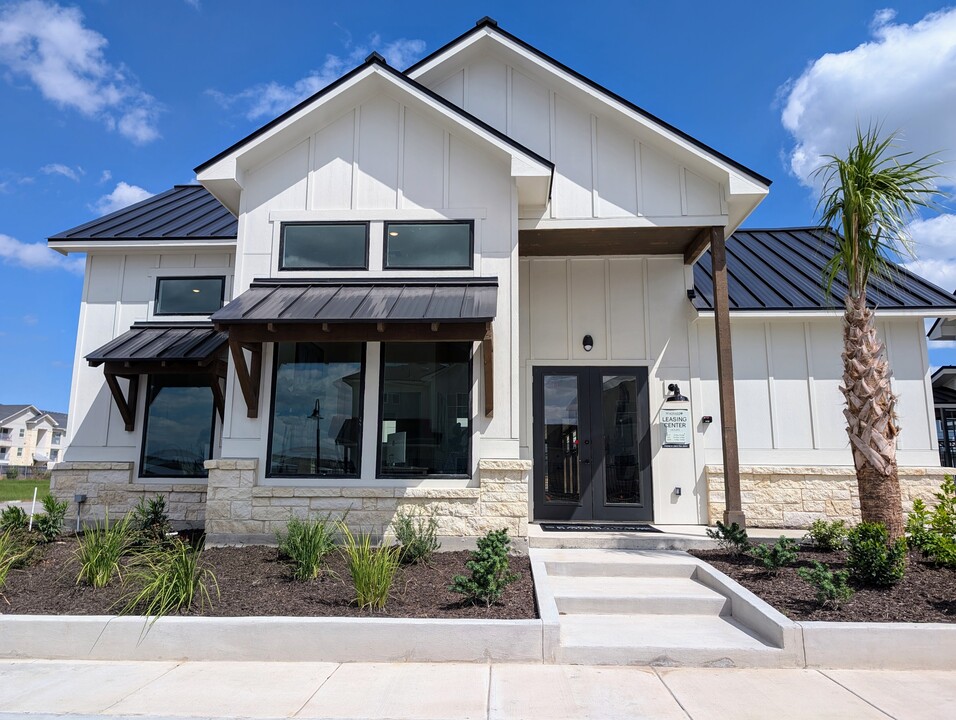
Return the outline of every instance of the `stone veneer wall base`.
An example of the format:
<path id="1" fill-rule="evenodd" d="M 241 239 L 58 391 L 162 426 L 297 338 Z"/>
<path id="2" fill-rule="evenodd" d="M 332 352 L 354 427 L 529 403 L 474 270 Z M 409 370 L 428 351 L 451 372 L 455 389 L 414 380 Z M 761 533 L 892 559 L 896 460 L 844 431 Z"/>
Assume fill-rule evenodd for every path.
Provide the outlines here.
<path id="1" fill-rule="evenodd" d="M 860 507 L 855 470 L 848 466 L 741 466 L 740 475 L 742 508 L 749 526 L 773 528 L 807 528 L 816 519 L 843 520 L 851 524 L 860 522 Z M 930 506 L 935 506 L 934 494 L 938 491 L 946 474 L 956 474 L 953 468 L 929 467 L 902 467 L 899 471 L 904 514 L 911 511 L 914 499 L 920 498 Z M 725 506 L 723 467 L 719 465 L 709 465 L 705 467 L 708 503 L 708 523 L 712 525 L 722 517 Z"/>

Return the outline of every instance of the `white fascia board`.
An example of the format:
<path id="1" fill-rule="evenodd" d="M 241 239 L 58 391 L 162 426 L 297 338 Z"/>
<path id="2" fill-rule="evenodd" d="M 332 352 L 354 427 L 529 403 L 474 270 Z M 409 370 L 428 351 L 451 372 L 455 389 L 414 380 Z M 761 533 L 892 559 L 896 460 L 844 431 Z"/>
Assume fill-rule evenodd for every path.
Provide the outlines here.
<path id="1" fill-rule="evenodd" d="M 716 226 L 725 227 L 729 219 L 725 216 L 637 216 L 635 217 L 607 218 L 571 218 L 567 219 L 531 218 L 525 218 L 519 219 L 519 230 L 553 230 L 576 229 L 631 228 L 686 227 L 711 227 Z"/>
<path id="2" fill-rule="evenodd" d="M 936 340 L 947 341 L 956 340 L 956 324 L 950 322 L 944 317 L 937 316 L 937 321 L 933 326 L 927 336 L 931 340 Z"/>
<path id="3" fill-rule="evenodd" d="M 719 157 L 708 152 L 666 127 L 656 122 L 536 55 L 488 28 L 484 28 L 459 44 L 449 48 L 430 62 L 409 73 L 409 77 L 417 80 L 486 38 L 492 40 L 540 71 L 556 78 L 604 106 L 609 107 L 645 129 L 677 146 L 685 153 L 704 162 L 709 166 L 719 168 L 727 182 L 729 195 L 766 195 L 770 188 L 756 177 L 749 176 L 738 168 Z"/>
<path id="4" fill-rule="evenodd" d="M 201 239 L 166 239 L 94 240 L 86 241 L 64 240 L 52 240 L 47 243 L 50 248 L 64 255 L 71 253 L 86 253 L 102 251 L 111 251 L 136 250 L 141 251 L 171 249 L 211 249 L 232 248 L 236 246 L 236 238 L 205 238 Z"/>
<path id="5" fill-rule="evenodd" d="M 844 310 L 837 308 L 832 309 L 808 310 L 729 310 L 732 318 L 778 319 L 821 318 L 841 318 Z M 956 317 L 956 308 L 944 310 L 936 309 L 883 309 L 877 308 L 875 316 L 877 320 L 887 318 L 895 319 L 909 318 Z M 702 318 L 714 318 L 714 310 L 697 310 L 698 316 Z"/>

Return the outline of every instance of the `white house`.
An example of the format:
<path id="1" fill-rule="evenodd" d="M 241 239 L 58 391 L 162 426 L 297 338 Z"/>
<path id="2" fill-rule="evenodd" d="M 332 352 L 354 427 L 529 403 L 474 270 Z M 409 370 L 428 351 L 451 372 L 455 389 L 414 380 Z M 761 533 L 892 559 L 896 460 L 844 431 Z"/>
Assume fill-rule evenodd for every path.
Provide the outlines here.
<path id="1" fill-rule="evenodd" d="M 803 525 L 822 514 L 849 518 L 858 513 L 840 396 L 841 297 L 824 293 L 820 277 L 834 238 L 817 228 L 738 230 L 769 190 L 770 181 L 536 50 L 488 19 L 402 73 L 374 54 L 361 66 L 196 168 L 199 185 L 182 186 L 49 239 L 51 248 L 88 253 L 71 400 L 69 454 L 53 476 L 57 495 L 87 494 L 89 506 L 121 510 L 145 493 L 168 492 L 176 521 L 201 522 L 213 538 L 269 536 L 293 515 L 344 513 L 356 525 L 383 531 L 400 507 L 425 506 L 437 515 L 443 535 L 473 536 L 501 526 L 525 536 L 529 521 L 652 521 L 659 524 L 706 523 L 722 516 L 770 526 Z M 941 476 L 922 318 L 956 315 L 956 297 L 901 269 L 895 283 L 875 283 L 872 292 L 895 375 L 902 427 L 899 454 L 906 501 L 935 487 Z"/>
<path id="2" fill-rule="evenodd" d="M 7 473 L 33 472 L 37 470 L 44 472 L 50 469 L 61 460 L 67 446 L 66 436 L 67 416 L 62 413 L 42 411 L 31 405 L 0 405 L 0 478 Z"/>

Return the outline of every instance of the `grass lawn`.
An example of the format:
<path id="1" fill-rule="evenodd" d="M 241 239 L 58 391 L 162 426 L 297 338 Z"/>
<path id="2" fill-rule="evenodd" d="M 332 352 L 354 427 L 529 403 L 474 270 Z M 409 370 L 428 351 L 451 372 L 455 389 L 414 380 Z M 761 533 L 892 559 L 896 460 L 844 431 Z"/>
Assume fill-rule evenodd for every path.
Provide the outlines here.
<path id="1" fill-rule="evenodd" d="M 26 479 L 12 480 L 4 478 L 0 480 L 0 502 L 14 500 L 31 500 L 33 496 L 33 491 L 36 486 L 37 490 L 38 504 L 40 499 L 49 491 L 50 483 L 50 479 Z"/>

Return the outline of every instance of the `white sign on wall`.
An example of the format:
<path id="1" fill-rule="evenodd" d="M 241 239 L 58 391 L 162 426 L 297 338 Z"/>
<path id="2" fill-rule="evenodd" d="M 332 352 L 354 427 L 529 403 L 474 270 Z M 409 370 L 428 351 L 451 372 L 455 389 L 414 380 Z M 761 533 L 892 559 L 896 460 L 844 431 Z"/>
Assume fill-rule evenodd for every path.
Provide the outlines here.
<path id="1" fill-rule="evenodd" d="M 690 410 L 683 408 L 663 408 L 660 413 L 660 421 L 663 432 L 663 439 L 662 448 L 690 448 Z"/>

